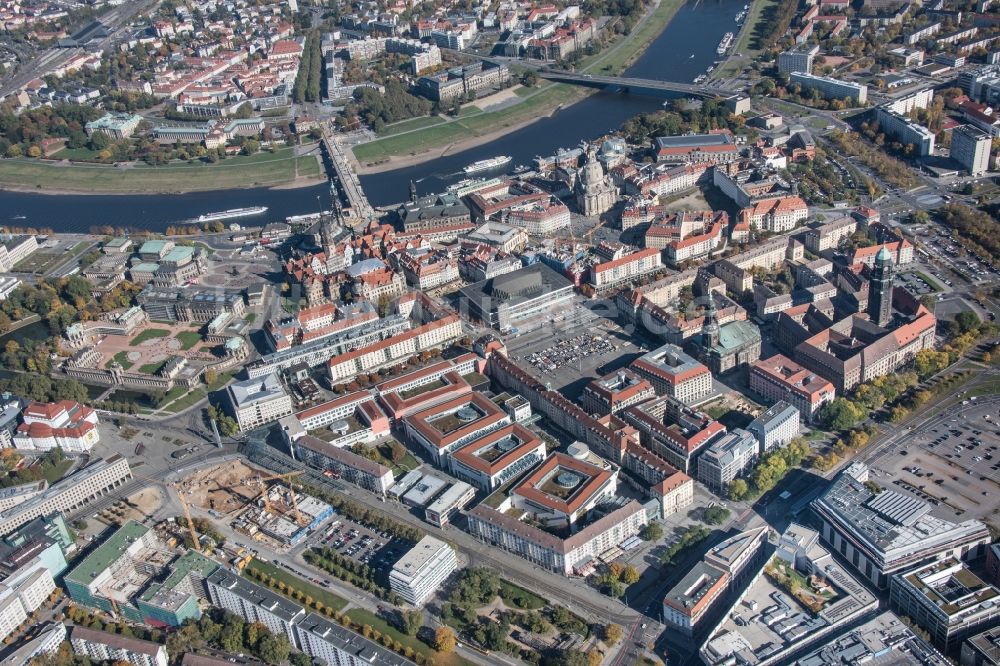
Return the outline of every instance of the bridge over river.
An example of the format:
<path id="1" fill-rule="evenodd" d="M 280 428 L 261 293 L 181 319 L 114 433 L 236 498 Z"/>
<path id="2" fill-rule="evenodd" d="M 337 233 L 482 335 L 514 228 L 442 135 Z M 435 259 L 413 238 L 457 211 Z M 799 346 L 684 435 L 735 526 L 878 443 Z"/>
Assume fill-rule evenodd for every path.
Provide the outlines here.
<path id="1" fill-rule="evenodd" d="M 737 92 L 719 87 L 700 84 L 691 84 L 631 77 L 591 75 L 552 69 L 540 69 L 536 72 L 540 78 L 557 82 L 611 90 L 615 89 L 634 94 L 661 96 L 665 93 L 677 93 L 708 98 L 733 96 Z"/>

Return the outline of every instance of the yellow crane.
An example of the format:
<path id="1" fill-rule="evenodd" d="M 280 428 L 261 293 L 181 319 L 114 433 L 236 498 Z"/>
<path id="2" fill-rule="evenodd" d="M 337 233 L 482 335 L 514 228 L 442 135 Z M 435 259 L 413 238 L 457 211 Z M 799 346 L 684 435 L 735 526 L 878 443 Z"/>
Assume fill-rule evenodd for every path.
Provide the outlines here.
<path id="1" fill-rule="evenodd" d="M 301 470 L 280 474 L 276 474 L 265 477 L 258 476 L 257 481 L 261 489 L 261 495 L 263 499 L 265 511 L 270 511 L 270 504 L 266 487 L 264 482 L 280 479 L 287 480 L 305 473 Z M 297 522 L 301 525 L 303 520 L 302 516 L 298 508 L 297 501 L 291 482 L 288 483 L 293 509 L 295 513 Z"/>
<path id="2" fill-rule="evenodd" d="M 200 553 L 201 549 L 199 537 L 195 527 L 193 521 L 189 508 L 178 485 L 176 483 L 171 484 L 177 494 L 180 501 L 187 524 L 193 543 L 193 548 Z"/>
<path id="3" fill-rule="evenodd" d="M 180 484 L 176 482 L 168 483 L 164 484 L 163 480 L 141 475 L 133 475 L 157 485 L 166 485 L 172 488 L 178 497 L 181 505 L 192 540 L 194 549 L 200 553 L 201 549 L 199 537 L 193 521 L 189 507 L 184 498 Z"/>

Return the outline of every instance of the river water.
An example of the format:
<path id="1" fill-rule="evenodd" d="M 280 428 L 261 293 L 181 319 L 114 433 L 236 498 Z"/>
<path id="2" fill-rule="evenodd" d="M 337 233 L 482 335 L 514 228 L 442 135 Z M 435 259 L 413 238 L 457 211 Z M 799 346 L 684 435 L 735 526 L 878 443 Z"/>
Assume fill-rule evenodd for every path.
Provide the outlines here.
<path id="1" fill-rule="evenodd" d="M 325 184 L 307 188 L 280 190 L 266 188 L 202 192 L 174 195 L 50 195 L 0 191 L 0 225 L 46 227 L 58 232 L 85 232 L 97 224 L 163 231 L 168 225 L 206 213 L 246 206 L 268 206 L 267 215 L 248 219 L 253 225 L 330 208 L 329 187 Z M 652 98 L 600 92 L 493 142 L 416 166 L 361 177 L 362 186 L 373 205 L 382 206 L 407 199 L 410 180 L 416 182 L 420 193 L 435 192 L 462 178 L 461 168 L 474 161 L 502 154 L 513 156 L 512 165 L 529 164 L 536 155 L 551 155 L 559 148 L 570 148 L 604 135 L 634 115 L 659 108 L 661 102 Z M 747 0 L 699 0 L 684 5 L 657 39 L 626 73 L 633 77 L 688 82 L 717 60 L 716 48 L 724 33 L 737 30 L 733 19 Z"/>

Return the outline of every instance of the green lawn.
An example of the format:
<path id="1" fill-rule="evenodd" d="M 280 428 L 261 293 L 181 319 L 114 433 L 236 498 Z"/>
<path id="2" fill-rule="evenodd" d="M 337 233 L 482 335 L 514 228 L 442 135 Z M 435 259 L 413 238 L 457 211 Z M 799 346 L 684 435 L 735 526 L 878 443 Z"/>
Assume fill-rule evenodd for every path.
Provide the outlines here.
<path id="1" fill-rule="evenodd" d="M 170 330 L 151 328 L 144 330 L 130 341 L 130 346 L 138 346 L 148 340 L 170 336 Z"/>
<path id="2" fill-rule="evenodd" d="M 130 369 L 134 364 L 128 360 L 127 356 L 127 352 L 121 351 L 114 355 L 113 359 L 109 361 L 106 365 L 106 367 L 110 367 L 111 364 L 116 361 L 120 364 L 123 369 L 126 370 Z"/>
<path id="3" fill-rule="evenodd" d="M 414 154 L 442 147 L 450 143 L 474 136 L 480 136 L 545 115 L 555 107 L 572 103 L 589 94 L 585 88 L 562 84 L 556 84 L 540 88 L 532 89 L 530 94 L 524 96 L 522 102 L 496 111 L 475 113 L 450 122 L 438 124 L 424 129 L 388 137 L 353 147 L 354 153 L 359 162 L 375 163 L 392 156 Z"/>
<path id="4" fill-rule="evenodd" d="M 218 375 L 215 381 L 208 385 L 208 391 L 212 392 L 221 389 L 224 385 L 230 381 L 236 372 L 237 371 L 231 371 Z"/>
<path id="5" fill-rule="evenodd" d="M 252 156 L 227 158 L 215 164 L 198 163 L 194 164 L 178 163 L 155 167 L 140 165 L 129 167 L 116 167 L 112 165 L 76 163 L 68 166 L 55 163 L 29 159 L 0 159 L 0 186 L 85 192 L 132 193 L 160 192 L 167 193 L 268 186 L 290 182 L 298 178 L 319 178 L 322 173 L 316 155 L 293 156 L 290 149 L 284 149 L 273 154 L 267 152 Z"/>
<path id="6" fill-rule="evenodd" d="M 916 274 L 921 279 L 929 286 L 932 291 L 938 292 L 942 290 L 941 286 L 932 278 L 926 274 L 918 271 Z"/>
<path id="7" fill-rule="evenodd" d="M 243 573 L 245 577 L 249 577 L 249 570 L 257 570 L 279 582 L 283 582 L 290 588 L 298 590 L 329 607 L 333 608 L 338 611 L 342 611 L 347 605 L 347 600 L 312 584 L 295 575 L 268 562 L 255 559 L 248 564 Z"/>
<path id="8" fill-rule="evenodd" d="M 198 344 L 203 340 L 203 336 L 198 331 L 183 331 L 178 333 L 175 337 L 181 342 L 183 350 L 187 350 Z"/>
<path id="9" fill-rule="evenodd" d="M 367 625 L 384 635 L 388 635 L 405 647 L 410 647 L 416 652 L 422 654 L 428 659 L 433 659 L 434 666 L 472 666 L 472 662 L 466 660 L 454 653 L 439 653 L 415 637 L 406 635 L 375 614 L 365 609 L 359 608 L 353 608 L 345 614 L 360 626 Z"/>
<path id="10" fill-rule="evenodd" d="M 781 0 L 754 0 L 744 25 L 731 52 L 736 53 L 741 53 L 742 57 L 731 56 L 711 74 L 711 78 L 733 77 L 762 51 L 756 47 L 759 40 L 755 39 L 766 26 L 765 10 L 780 4 Z"/>
<path id="11" fill-rule="evenodd" d="M 73 460 L 67 459 L 48 469 L 43 475 L 44 479 L 51 485 L 57 482 L 73 464 Z"/>
<path id="12" fill-rule="evenodd" d="M 165 395 L 163 404 L 173 401 L 180 397 L 186 393 L 188 389 L 182 386 L 173 386 Z"/>
<path id="13" fill-rule="evenodd" d="M 148 374 L 152 375 L 155 374 L 162 368 L 166 365 L 167 361 L 163 360 L 149 363 L 142 365 L 139 369 L 140 373 Z"/>
<path id="14" fill-rule="evenodd" d="M 207 395 L 205 391 L 199 388 L 189 390 L 187 394 L 166 406 L 163 411 L 170 413 L 175 413 L 183 410 L 205 399 Z"/>
<path id="15" fill-rule="evenodd" d="M 244 318 L 247 323 L 252 324 L 255 322 L 257 316 L 256 313 L 252 312 L 247 314 Z"/>
<path id="16" fill-rule="evenodd" d="M 381 136 L 388 136 L 414 130 L 432 126 L 445 122 L 445 119 L 438 116 L 428 116 L 424 117 L 415 118 L 399 122 L 384 127 L 382 131 L 378 133 Z"/>
<path id="17" fill-rule="evenodd" d="M 81 148 L 64 148 L 51 156 L 54 159 L 65 159 L 75 161 L 99 161 L 99 156 L 101 151 L 97 151 L 85 147 Z"/>

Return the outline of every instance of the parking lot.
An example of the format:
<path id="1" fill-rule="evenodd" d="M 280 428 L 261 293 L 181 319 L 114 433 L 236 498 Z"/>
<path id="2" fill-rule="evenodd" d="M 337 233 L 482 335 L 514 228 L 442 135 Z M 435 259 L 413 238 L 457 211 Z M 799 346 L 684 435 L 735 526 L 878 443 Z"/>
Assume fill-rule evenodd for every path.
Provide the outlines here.
<path id="1" fill-rule="evenodd" d="M 985 404 L 979 409 L 975 400 L 968 398 L 953 417 L 906 440 L 892 458 L 882 459 L 873 470 L 873 480 L 884 487 L 904 491 L 922 498 L 933 505 L 936 513 L 964 520 L 971 518 L 990 519 L 1000 506 L 1000 416 L 996 404 Z"/>
<path id="2" fill-rule="evenodd" d="M 388 570 L 412 545 L 386 532 L 379 532 L 363 526 L 338 514 L 327 526 L 317 532 L 311 539 L 311 545 L 315 547 L 329 547 L 341 554 L 368 565 L 377 570 Z"/>
<path id="3" fill-rule="evenodd" d="M 583 307 L 572 318 L 555 322 L 539 330 L 506 339 L 509 356 L 541 381 L 560 391 L 571 399 L 577 398 L 585 385 L 594 377 L 601 376 L 625 366 L 650 348 L 648 344 L 638 342 L 612 320 L 601 317 Z"/>

